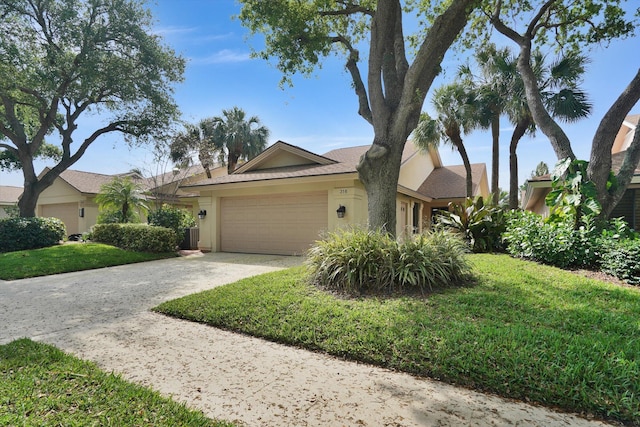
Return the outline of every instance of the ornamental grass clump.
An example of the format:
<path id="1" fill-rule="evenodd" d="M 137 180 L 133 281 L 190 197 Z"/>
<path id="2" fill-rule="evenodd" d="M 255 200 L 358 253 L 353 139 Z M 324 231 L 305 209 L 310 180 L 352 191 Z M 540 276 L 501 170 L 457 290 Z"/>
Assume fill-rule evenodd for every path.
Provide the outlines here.
<path id="1" fill-rule="evenodd" d="M 394 283 L 398 285 L 400 289 L 418 289 L 422 292 L 436 288 L 449 286 L 463 282 L 469 276 L 470 268 L 464 255 L 467 251 L 467 247 L 464 241 L 454 234 L 444 231 L 435 231 L 418 235 L 406 240 L 398 245 L 397 258 L 392 264 L 393 268 Z"/>
<path id="2" fill-rule="evenodd" d="M 383 293 L 413 291 L 424 291 L 458 284 L 467 276 L 470 270 L 465 258 L 466 245 L 461 239 L 452 234 L 442 231 L 417 235 L 400 242 L 396 241 L 385 232 L 360 229 L 342 229 L 328 234 L 325 239 L 317 242 L 308 252 L 307 264 L 309 268 L 311 282 L 321 288 L 351 295 L 359 295 L 365 293 Z"/>
<path id="3" fill-rule="evenodd" d="M 381 292 L 392 283 L 391 265 L 394 255 L 395 242 L 388 234 L 378 231 L 359 229 L 341 229 L 334 232 L 329 233 L 324 240 L 319 241 L 309 250 L 307 262 L 311 271 L 312 282 L 320 287 L 350 294 L 356 294 L 368 291 Z"/>

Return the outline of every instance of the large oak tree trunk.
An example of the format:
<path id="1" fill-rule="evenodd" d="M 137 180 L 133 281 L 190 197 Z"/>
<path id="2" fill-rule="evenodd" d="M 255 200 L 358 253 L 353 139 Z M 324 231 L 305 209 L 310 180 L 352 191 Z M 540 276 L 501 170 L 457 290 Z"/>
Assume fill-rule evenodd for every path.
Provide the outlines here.
<path id="1" fill-rule="evenodd" d="M 376 139 L 373 146 L 363 157 L 359 165 L 359 175 L 365 186 L 368 198 L 369 228 L 384 230 L 392 235 L 396 234 L 396 205 L 397 187 L 404 141 L 400 139 L 395 141 L 380 141 Z"/>
<path id="2" fill-rule="evenodd" d="M 607 183 L 612 166 L 611 150 L 616 136 L 626 116 L 640 99 L 640 69 L 635 76 L 607 112 L 601 121 L 594 135 L 587 174 L 595 184 L 599 201 L 602 207 L 602 217 L 608 217 L 622 197 L 632 178 L 640 160 L 640 127 L 636 128 L 634 137 L 626 153 L 622 166 L 617 173 L 617 188 L 611 192 L 607 188 Z"/>
<path id="3" fill-rule="evenodd" d="M 402 155 L 407 138 L 416 126 L 425 97 L 433 81 L 440 71 L 440 65 L 446 52 L 465 26 L 474 0 L 454 0 L 444 13 L 435 19 L 424 40 L 417 50 L 414 62 L 410 66 L 406 57 L 402 24 L 402 6 L 399 0 L 379 0 L 371 24 L 371 39 L 369 53 L 367 82 L 368 90 L 365 90 L 363 82 L 355 65 L 356 51 L 346 64 L 353 78 L 355 91 L 359 98 L 359 112 L 374 128 L 374 140 L 372 146 L 361 159 L 357 168 L 366 190 L 368 198 L 369 228 L 374 229 L 383 229 L 390 234 L 396 235 L 396 206 L 397 186 Z"/>

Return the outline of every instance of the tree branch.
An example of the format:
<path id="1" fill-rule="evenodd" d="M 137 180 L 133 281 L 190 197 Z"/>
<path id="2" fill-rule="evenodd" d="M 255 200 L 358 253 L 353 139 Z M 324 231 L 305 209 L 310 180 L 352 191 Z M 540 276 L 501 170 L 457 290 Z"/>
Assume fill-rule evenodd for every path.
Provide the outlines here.
<path id="1" fill-rule="evenodd" d="M 538 23 L 542 18 L 549 10 L 557 0 L 548 0 L 545 4 L 541 6 L 540 10 L 538 12 L 531 20 L 529 24 L 525 33 L 524 37 L 530 40 L 532 40 L 535 35 L 538 28 Z"/>
<path id="2" fill-rule="evenodd" d="M 594 135 L 588 171 L 589 178 L 596 183 L 598 195 L 608 195 L 606 188 L 606 179 L 597 179 L 596 177 L 607 177 L 612 167 L 611 151 L 615 138 L 626 116 L 640 99 L 640 68 L 635 76 L 609 109 L 602 119 Z M 631 170 L 630 180 L 637 165 L 639 158 L 635 158 L 637 147 L 640 143 L 638 136 L 639 125 L 633 140 L 626 153 L 622 168 L 618 173 L 618 181 L 627 180 L 627 175 Z M 629 160 L 633 164 L 626 164 Z"/>
<path id="3" fill-rule="evenodd" d="M 7 137 L 19 148 L 27 143 L 27 138 L 24 127 L 15 114 L 15 102 L 11 99 L 3 95 L 1 98 L 4 109 L 4 114 L 8 121 L 11 128 L 6 127 L 0 123 L 0 132 Z"/>
<path id="4" fill-rule="evenodd" d="M 368 123 L 373 124 L 373 118 L 369 103 L 367 91 L 365 86 L 358 66 L 359 56 L 359 51 L 353 47 L 349 41 L 344 37 L 340 35 L 333 38 L 331 42 L 340 43 L 349 51 L 349 56 L 346 63 L 346 67 L 352 78 L 355 92 L 358 98 L 359 105 L 358 114 L 362 116 Z"/>

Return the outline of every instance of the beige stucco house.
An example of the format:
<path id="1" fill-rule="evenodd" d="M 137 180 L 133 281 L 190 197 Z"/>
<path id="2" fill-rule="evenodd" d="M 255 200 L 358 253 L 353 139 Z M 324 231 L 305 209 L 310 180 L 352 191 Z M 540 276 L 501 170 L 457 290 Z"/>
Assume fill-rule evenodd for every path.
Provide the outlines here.
<path id="1" fill-rule="evenodd" d="M 638 229 L 640 226 L 640 168 L 637 168 L 630 184 L 621 200 L 612 213 L 610 217 L 615 218 L 621 217 L 625 219 L 632 228 Z M 532 178 L 527 181 L 525 190 L 523 194 L 522 203 L 523 209 L 529 210 L 545 216 L 549 216 L 549 208 L 545 203 L 545 198 L 551 189 L 551 176 L 548 174 L 541 176 Z M 624 159 L 625 152 L 630 145 L 637 127 L 640 121 L 640 114 L 627 116 L 616 136 L 612 148 L 612 169 L 617 172 L 620 168 Z"/>
<path id="2" fill-rule="evenodd" d="M 5 218 L 9 216 L 5 208 L 11 208 L 16 206 L 20 196 L 22 194 L 23 188 L 14 186 L 0 186 L 0 218 Z"/>
<path id="3" fill-rule="evenodd" d="M 356 165 L 369 146 L 354 147 L 335 150 L 319 155 L 281 141 L 278 141 L 252 160 L 242 165 L 231 174 L 203 180 L 180 186 L 186 192 L 198 194 L 199 211 L 206 214 L 200 221 L 199 249 L 211 251 L 282 254 L 302 254 L 324 232 L 351 225 L 367 225 L 367 193 L 358 177 Z M 449 201 L 463 200 L 465 196 L 465 175 L 463 167 L 443 167 L 437 149 L 424 153 L 408 142 L 404 150 L 397 191 L 397 234 L 419 232 L 428 226 L 433 209 L 446 207 Z M 474 195 L 488 196 L 489 191 L 485 164 L 473 165 Z"/>
<path id="4" fill-rule="evenodd" d="M 69 235 L 87 232 L 96 223 L 98 215 L 98 206 L 94 199 L 100 191 L 101 186 L 110 182 L 117 176 L 129 176 L 140 184 L 149 194 L 149 204 L 153 204 L 155 198 L 165 194 L 166 202 L 197 212 L 197 202 L 189 195 L 176 188 L 180 182 L 188 182 L 200 179 L 205 172 L 199 165 L 178 173 L 170 172 L 150 179 L 141 177 L 135 173 L 127 173 L 115 175 L 109 175 L 73 170 L 66 170 L 55 180 L 53 184 L 41 193 L 36 208 L 36 215 L 44 217 L 55 217 L 60 219 L 64 222 Z M 218 168 L 211 172 L 215 174 L 227 173 L 225 168 Z"/>

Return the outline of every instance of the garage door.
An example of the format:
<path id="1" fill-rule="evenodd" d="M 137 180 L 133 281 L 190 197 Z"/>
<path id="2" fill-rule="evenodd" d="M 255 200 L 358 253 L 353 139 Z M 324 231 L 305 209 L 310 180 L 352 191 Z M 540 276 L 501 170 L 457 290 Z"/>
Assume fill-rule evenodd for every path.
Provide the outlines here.
<path id="1" fill-rule="evenodd" d="M 41 209 L 42 217 L 52 217 L 60 219 L 65 224 L 67 235 L 78 233 L 79 226 L 78 223 L 78 203 L 64 203 L 60 204 L 41 205 Z"/>
<path id="2" fill-rule="evenodd" d="M 225 252 L 235 252 L 291 255 L 304 253 L 328 226 L 328 196 L 326 192 L 317 192 L 244 197 L 221 198 L 221 221 L 220 230 L 221 250 Z"/>

